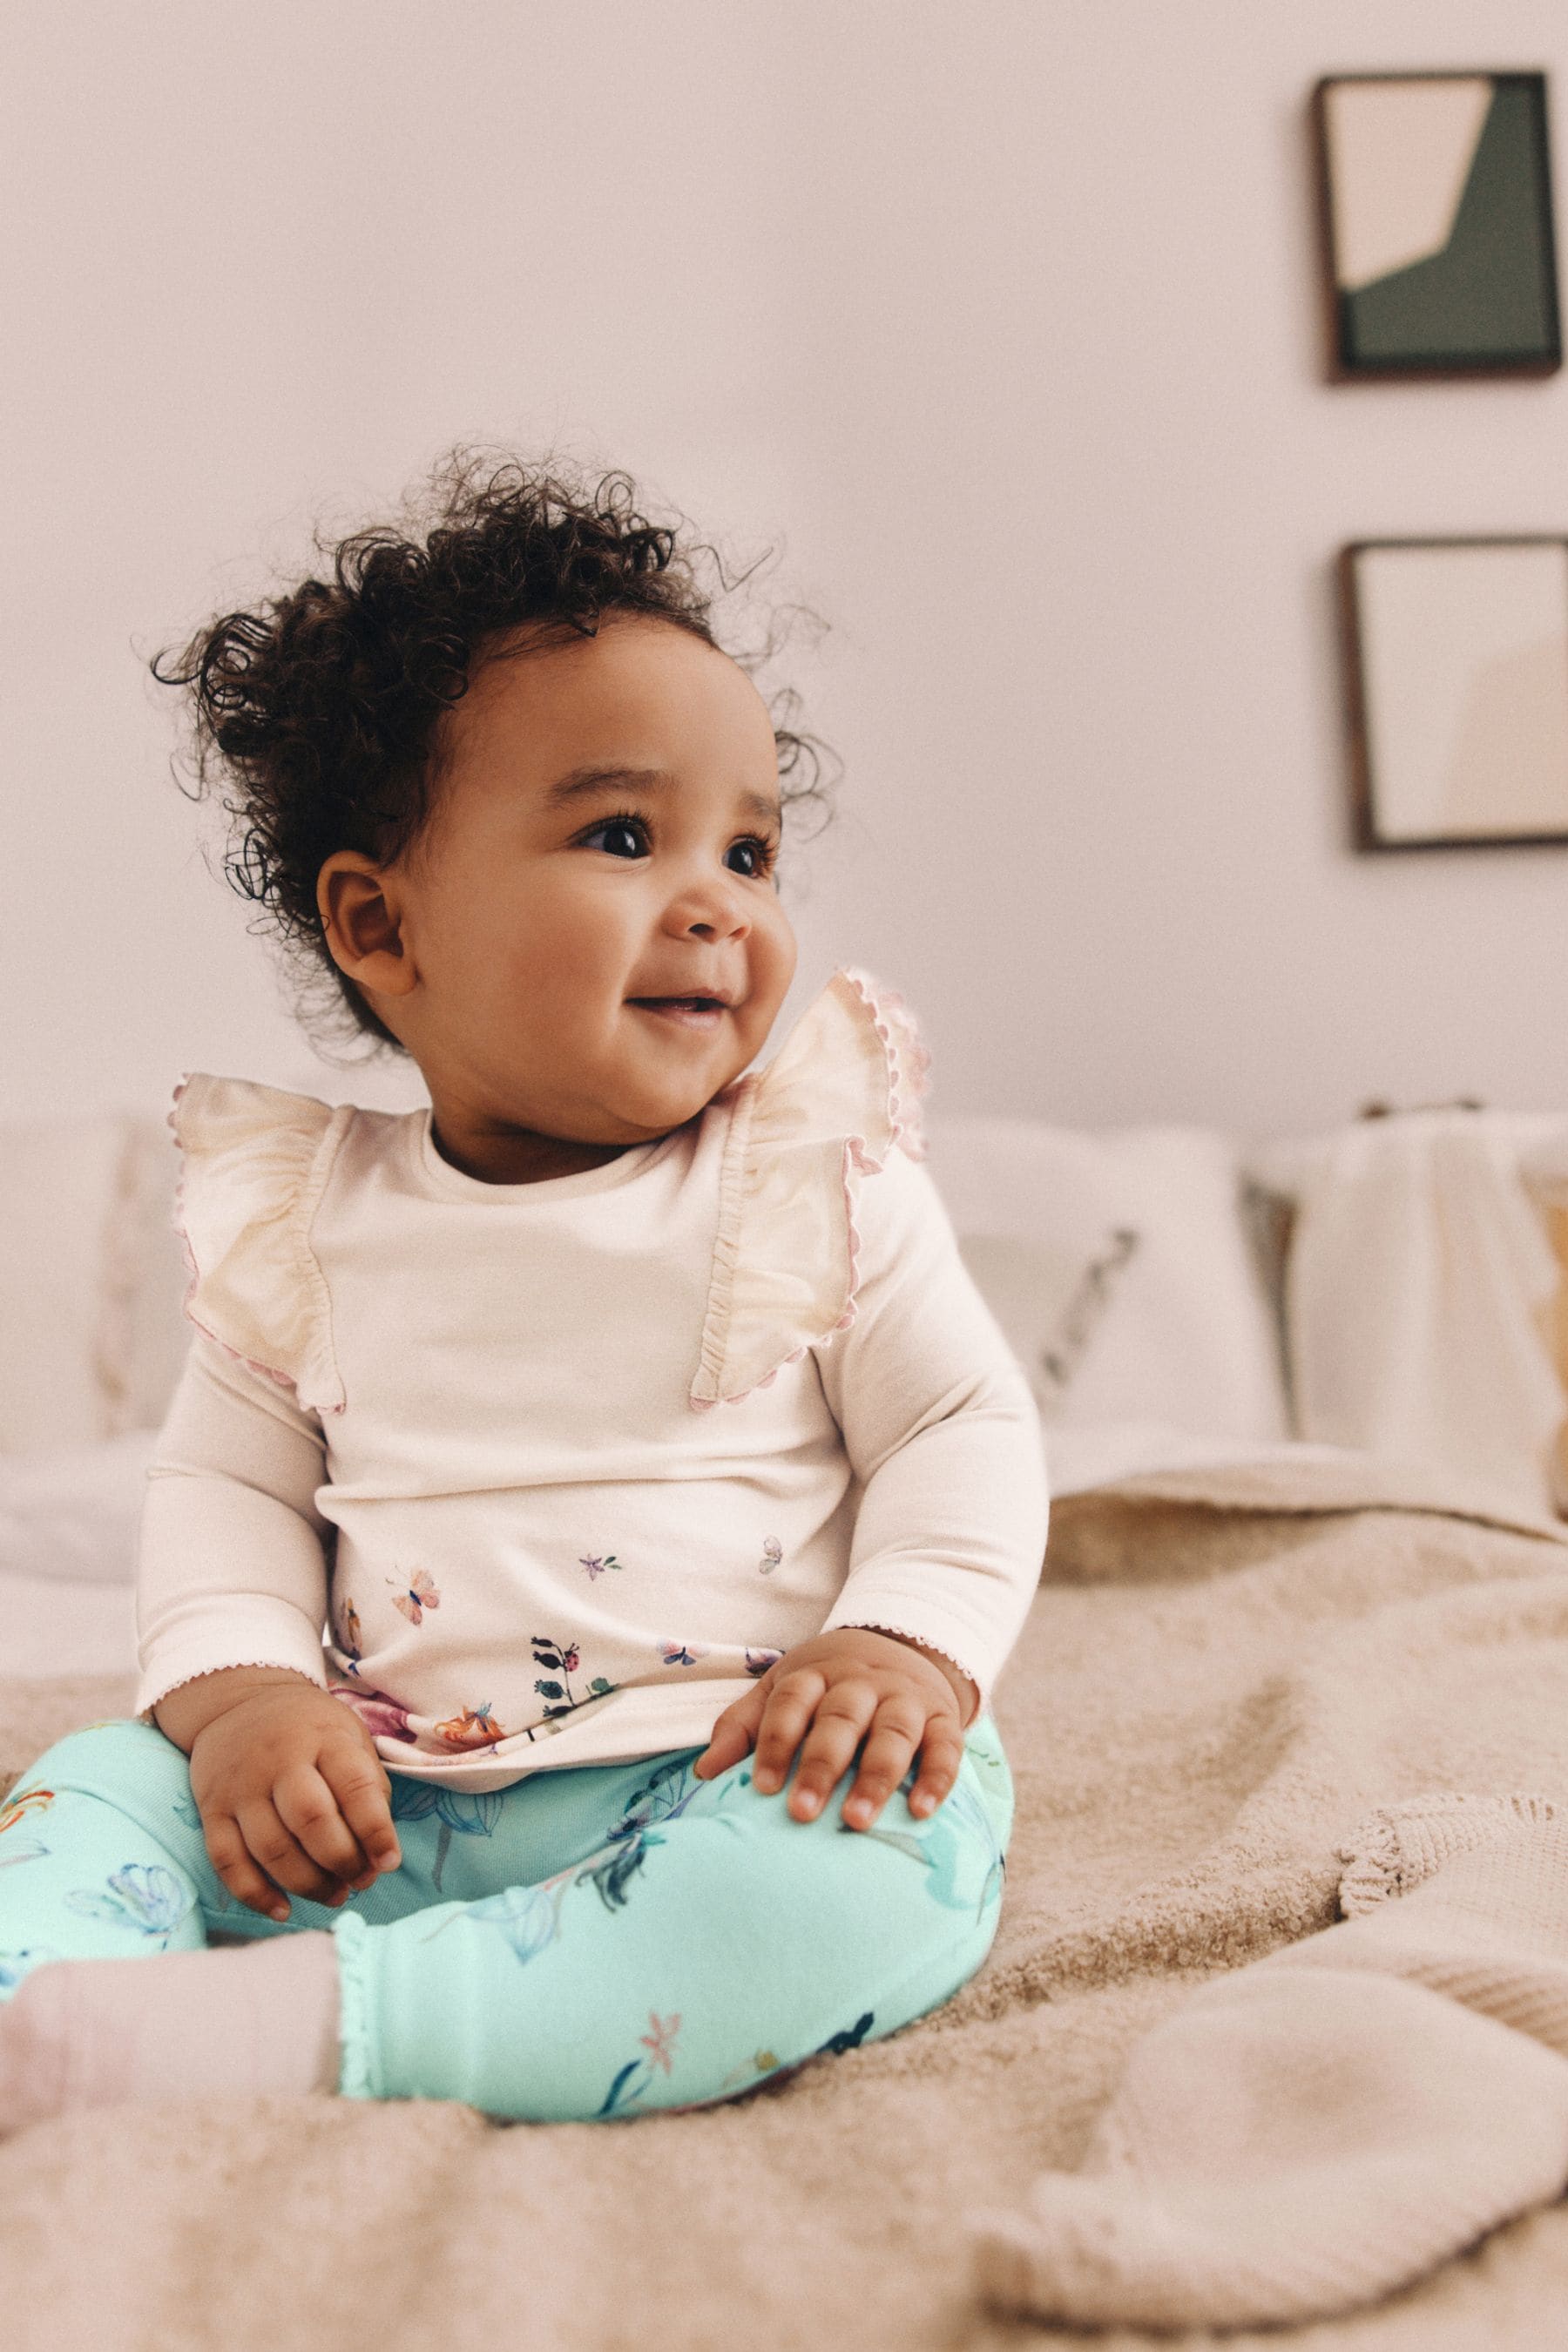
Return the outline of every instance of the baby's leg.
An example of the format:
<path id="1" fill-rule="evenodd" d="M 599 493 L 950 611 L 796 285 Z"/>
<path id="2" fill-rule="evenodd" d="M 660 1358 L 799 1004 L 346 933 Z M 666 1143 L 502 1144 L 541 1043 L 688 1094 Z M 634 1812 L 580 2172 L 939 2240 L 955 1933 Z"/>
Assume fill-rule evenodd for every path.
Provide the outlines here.
<path id="1" fill-rule="evenodd" d="M 279 1924 L 253 1911 L 228 1892 L 210 1863 L 185 1754 L 153 1726 L 124 1718 L 72 1732 L 35 1760 L 0 1803 L 0 2004 L 38 1967 L 53 1960 L 153 1956 L 218 1942 L 253 1942 L 330 1927 L 339 1911 L 297 1893 L 289 1895 L 290 1916 Z M 438 1825 L 419 1818 L 400 1828 L 407 1868 L 383 1874 L 350 1902 L 372 1919 L 399 1917 L 431 1898 L 426 1851 L 435 1843 Z"/>
<path id="2" fill-rule="evenodd" d="M 847 1832 L 838 1819 L 850 1775 L 815 1822 L 791 1820 L 784 1794 L 758 1796 L 748 1760 L 712 1782 L 692 1778 L 693 1749 L 638 1769 L 641 1785 L 592 1853 L 533 1885 L 511 1885 L 479 1901 L 441 1903 L 385 1927 L 349 1913 L 332 1924 L 342 1978 L 342 2092 L 353 2096 L 458 2098 L 495 2116 L 538 2120 L 603 2118 L 732 2097 L 817 2053 L 843 2052 L 891 2032 L 949 1999 L 982 1963 L 995 1931 L 1011 1806 L 1010 1781 L 994 1725 L 975 1727 L 955 1790 L 933 1816 L 917 1821 L 899 1792 L 869 1832 Z M 529 1807 L 549 1807 L 552 1773 L 527 1785 Z"/>
<path id="3" fill-rule="evenodd" d="M 205 1951 L 207 1921 L 237 1911 L 209 1864 L 184 1753 L 153 1727 L 124 1719 L 68 1735 L 37 1759 L 0 1804 L 0 2136 L 68 2108 L 211 2092 L 287 2091 L 336 2087 L 338 1988 L 330 1939 L 255 1922 L 272 1939 L 266 1948 L 234 1954 Z"/>
<path id="4" fill-rule="evenodd" d="M 0 2003 L 8 2000 L 33 1969 L 67 1958 L 140 1957 L 205 1945 L 203 1901 L 218 1884 L 209 1864 L 190 1788 L 186 1756 L 153 1727 L 129 1718 L 91 1727 L 63 1738 L 35 1761 L 0 1803 Z"/>

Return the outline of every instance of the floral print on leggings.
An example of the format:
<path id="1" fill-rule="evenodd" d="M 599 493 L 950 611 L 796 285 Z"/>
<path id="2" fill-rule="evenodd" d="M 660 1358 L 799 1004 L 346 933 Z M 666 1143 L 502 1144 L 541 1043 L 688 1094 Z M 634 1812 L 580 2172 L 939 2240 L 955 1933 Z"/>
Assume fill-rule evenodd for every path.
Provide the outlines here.
<path id="1" fill-rule="evenodd" d="M 627 2121 L 768 2090 L 819 2058 L 847 2059 L 947 2000 L 982 1961 L 995 1929 L 1013 1795 L 1005 1757 L 988 1721 L 970 1732 L 961 1779 L 933 1816 L 916 1822 L 896 1796 L 868 1831 L 849 1831 L 833 1806 L 808 1825 L 793 1821 L 783 1791 L 759 1796 L 750 1759 L 699 1781 L 697 1748 L 616 1765 L 539 1774 L 491 1792 L 463 1791 L 391 1772 L 391 1798 L 405 1847 L 402 1864 L 332 1916 L 302 1897 L 284 1927 L 232 1899 L 210 1865 L 185 1756 L 152 1725 L 126 1719 L 66 1736 L 0 1803 L 0 2006 L 34 1969 L 60 1959 L 160 1954 L 322 1927 L 334 1937 L 343 1995 L 340 2095 L 353 2098 L 456 2097 L 499 2119 Z"/>
<path id="2" fill-rule="evenodd" d="M 623 1911 L 649 1853 L 664 1842 L 659 1826 L 679 1817 L 703 1785 L 695 1780 L 689 1757 L 676 1756 L 660 1764 L 634 1795 L 603 1848 L 538 1885 L 513 1886 L 465 1906 L 431 1931 L 430 1941 L 455 1924 L 469 1923 L 499 1932 L 521 1964 L 527 1964 L 560 1938 L 564 1898 L 574 1887 L 593 1885 L 607 1911 Z M 869 1839 L 906 1856 L 922 1870 L 924 1891 L 939 1906 L 971 1914 L 977 1924 L 1000 1896 L 1005 1861 L 986 1808 L 961 1779 L 936 1814 L 917 1831 L 891 1828 L 854 1831 L 840 1822 L 841 1834 Z M 594 2119 L 609 2121 L 642 2113 L 661 2075 L 669 2079 L 679 2053 L 681 2014 L 647 2013 L 647 2031 L 638 2036 L 639 2053 L 618 2064 Z M 796 2067 L 783 2067 L 773 2051 L 763 2050 L 727 2075 L 722 2088 L 731 2095 Z M 859 2047 L 875 2024 L 874 2011 L 865 2011 L 811 2055 L 842 2055 Z M 745 1766 L 715 1789 L 716 1799 L 749 1789 L 752 1772 Z M 900 1792 L 907 1796 L 918 1777 L 918 1764 L 904 1776 Z M 977 1849 L 984 1861 L 976 1886 L 973 1866 Z M 460 1801 L 456 1792 L 442 1792 L 447 1802 Z"/>

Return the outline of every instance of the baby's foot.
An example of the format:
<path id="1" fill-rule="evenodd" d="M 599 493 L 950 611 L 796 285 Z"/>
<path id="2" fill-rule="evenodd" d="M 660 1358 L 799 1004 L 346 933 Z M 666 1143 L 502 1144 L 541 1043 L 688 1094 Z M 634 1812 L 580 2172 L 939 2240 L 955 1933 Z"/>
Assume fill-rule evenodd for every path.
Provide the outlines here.
<path id="1" fill-rule="evenodd" d="M 0 2010 L 0 2138 L 60 2111 L 63 2105 L 66 2045 L 58 2025 L 57 2005 L 47 1979 L 58 1973 L 59 1964 L 47 1964 L 34 1970 Z"/>
<path id="2" fill-rule="evenodd" d="M 337 1960 L 330 1931 L 300 1930 L 235 1949 L 166 1952 L 148 1957 L 51 1962 L 34 1969 L 0 2010 L 0 2137 L 56 2115 L 89 2107 L 226 2095 L 294 2095 L 336 2090 L 339 2077 Z"/>

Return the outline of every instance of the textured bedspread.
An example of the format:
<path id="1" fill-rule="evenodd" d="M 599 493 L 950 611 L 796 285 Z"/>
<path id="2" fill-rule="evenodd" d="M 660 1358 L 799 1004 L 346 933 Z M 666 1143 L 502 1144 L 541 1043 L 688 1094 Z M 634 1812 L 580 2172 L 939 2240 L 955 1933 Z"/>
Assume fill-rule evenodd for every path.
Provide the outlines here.
<path id="1" fill-rule="evenodd" d="M 1536 2351 L 1568 2322 L 1568 2205 L 1528 2215 L 1375 2309 L 1290 2331 L 1085 2335 L 989 2315 L 972 2286 L 965 2214 L 1015 2205 L 1037 2169 L 1074 2166 L 1131 2042 L 1202 1980 L 1335 1921 L 1341 1845 L 1368 1810 L 1430 1791 L 1540 1792 L 1568 1804 L 1568 1533 L 1491 1511 L 1484 1499 L 1344 1459 L 1148 1478 L 1058 1506 L 1047 1578 L 996 1703 L 1020 1797 L 1002 1927 L 985 1969 L 941 2013 L 721 2109 L 605 2126 L 499 2126 L 455 2104 L 266 2100 L 110 2112 L 43 2126 L 0 2144 L 0 2333 L 8 2352 L 89 2345 L 95 2352 L 287 2352 L 353 2339 L 393 2352 L 458 2343 L 531 2347 L 933 2352 L 1039 2344 L 1315 2346 Z M 0 1792 L 59 1731 L 128 1706 L 129 1681 L 0 1682 Z"/>

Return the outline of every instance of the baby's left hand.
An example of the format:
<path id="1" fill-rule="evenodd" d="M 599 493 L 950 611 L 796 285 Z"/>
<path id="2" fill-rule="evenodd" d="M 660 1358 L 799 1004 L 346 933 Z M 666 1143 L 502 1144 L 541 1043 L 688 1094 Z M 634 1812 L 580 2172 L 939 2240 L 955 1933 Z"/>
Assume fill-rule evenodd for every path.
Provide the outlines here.
<path id="1" fill-rule="evenodd" d="M 919 1750 L 922 1768 L 908 1803 L 917 1816 L 932 1813 L 953 1786 L 963 1756 L 963 1725 L 979 1696 L 958 1666 L 911 1642 L 867 1629 L 845 1628 L 824 1633 L 781 1656 L 749 1693 L 718 1717 L 709 1747 L 691 1768 L 700 1779 L 718 1777 L 755 1748 L 752 1786 L 763 1795 L 781 1789 L 806 1727 L 810 1725 L 787 1807 L 793 1818 L 805 1822 L 816 1817 L 865 1740 L 865 1753 L 841 1817 L 847 1827 L 865 1830 L 877 1818 Z"/>

